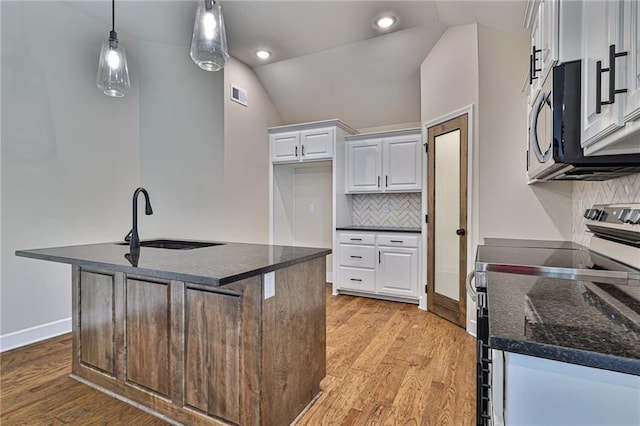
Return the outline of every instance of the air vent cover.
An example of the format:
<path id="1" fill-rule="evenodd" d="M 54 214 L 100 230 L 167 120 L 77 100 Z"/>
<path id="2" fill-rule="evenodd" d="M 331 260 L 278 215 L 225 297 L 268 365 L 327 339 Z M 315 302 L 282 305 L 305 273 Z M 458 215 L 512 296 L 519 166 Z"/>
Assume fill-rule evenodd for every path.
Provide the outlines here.
<path id="1" fill-rule="evenodd" d="M 247 92 L 246 90 L 239 87 L 233 84 L 231 84 L 231 100 L 232 100 L 245 106 L 247 106 L 248 101 Z"/>

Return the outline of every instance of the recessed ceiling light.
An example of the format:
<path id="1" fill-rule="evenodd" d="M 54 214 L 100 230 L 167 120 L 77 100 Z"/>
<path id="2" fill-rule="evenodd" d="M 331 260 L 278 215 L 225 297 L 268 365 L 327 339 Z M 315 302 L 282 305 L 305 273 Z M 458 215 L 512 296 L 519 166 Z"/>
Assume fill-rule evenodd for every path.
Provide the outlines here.
<path id="1" fill-rule="evenodd" d="M 390 28 L 396 21 L 395 17 L 387 15 L 379 17 L 376 21 L 376 24 L 379 28 L 386 29 Z"/>
<path id="2" fill-rule="evenodd" d="M 271 53 L 269 51 L 265 50 L 259 50 L 256 52 L 256 56 L 261 59 L 268 59 L 271 55 Z"/>

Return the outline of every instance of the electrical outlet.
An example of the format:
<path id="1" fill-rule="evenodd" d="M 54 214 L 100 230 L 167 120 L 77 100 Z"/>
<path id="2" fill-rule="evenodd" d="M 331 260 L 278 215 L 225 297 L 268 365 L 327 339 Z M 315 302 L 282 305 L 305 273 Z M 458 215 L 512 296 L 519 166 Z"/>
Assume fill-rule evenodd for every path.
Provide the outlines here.
<path id="1" fill-rule="evenodd" d="M 274 271 L 264 274 L 264 298 L 265 300 L 275 296 L 275 273 Z"/>
<path id="2" fill-rule="evenodd" d="M 309 213 L 314 213 L 315 211 L 315 204 L 310 204 L 309 203 L 308 208 Z"/>
<path id="3" fill-rule="evenodd" d="M 384 203 L 382 207 L 383 214 L 384 213 L 389 213 L 389 207 L 388 203 Z"/>

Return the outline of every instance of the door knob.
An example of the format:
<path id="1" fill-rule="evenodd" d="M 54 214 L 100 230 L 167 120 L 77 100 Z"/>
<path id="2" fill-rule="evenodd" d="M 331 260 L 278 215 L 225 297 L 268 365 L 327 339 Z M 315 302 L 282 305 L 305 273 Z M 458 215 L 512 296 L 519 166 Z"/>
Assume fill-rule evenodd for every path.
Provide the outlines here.
<path id="1" fill-rule="evenodd" d="M 465 229 L 461 228 L 456 230 L 456 234 L 460 236 L 464 236 L 466 232 Z"/>

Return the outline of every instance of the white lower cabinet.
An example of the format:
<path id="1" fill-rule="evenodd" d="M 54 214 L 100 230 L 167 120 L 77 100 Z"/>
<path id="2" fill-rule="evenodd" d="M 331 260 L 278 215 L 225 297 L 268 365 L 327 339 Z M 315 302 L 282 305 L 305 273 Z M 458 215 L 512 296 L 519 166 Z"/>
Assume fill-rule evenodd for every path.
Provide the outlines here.
<path id="1" fill-rule="evenodd" d="M 380 258 L 378 276 L 377 289 L 377 293 L 382 294 L 412 298 L 418 298 L 418 249 L 409 248 L 379 247 Z"/>
<path id="2" fill-rule="evenodd" d="M 344 231 L 338 231 L 337 239 L 339 242 L 336 255 L 338 260 L 337 277 L 333 284 L 335 292 L 353 292 L 363 295 L 370 295 L 383 298 L 398 299 L 417 302 L 419 298 L 419 267 L 420 235 L 413 233 L 364 232 Z"/>

